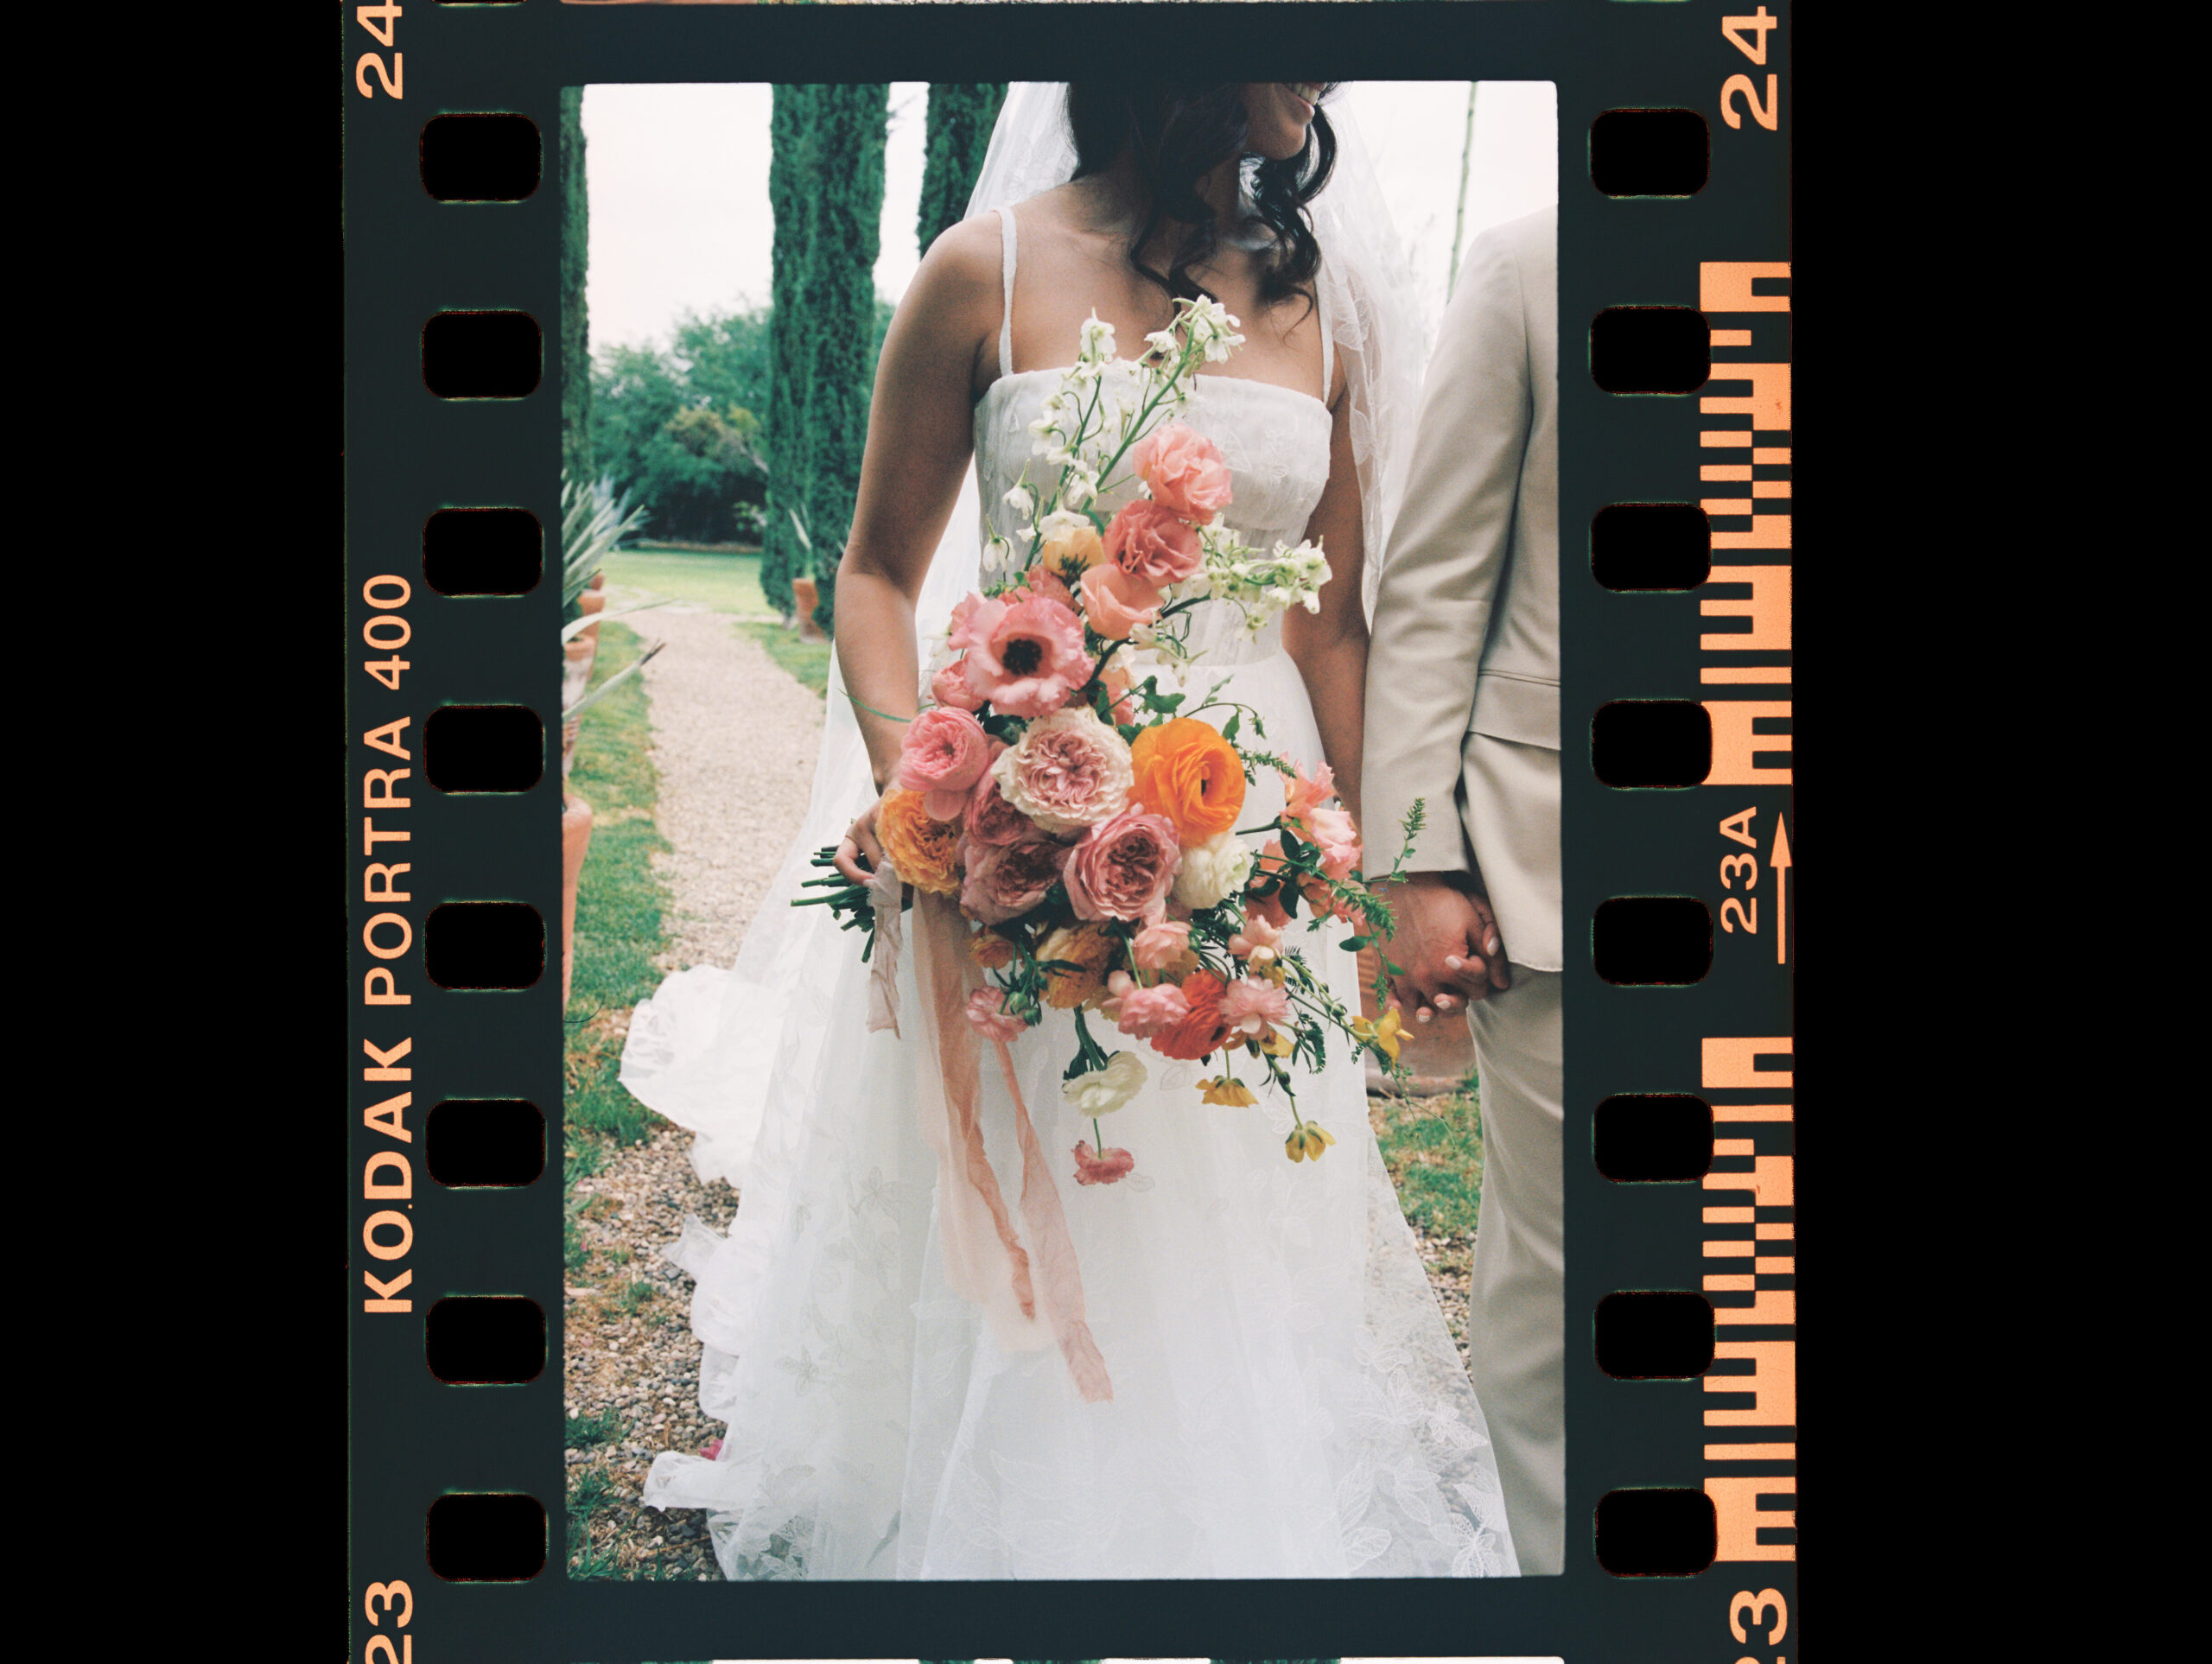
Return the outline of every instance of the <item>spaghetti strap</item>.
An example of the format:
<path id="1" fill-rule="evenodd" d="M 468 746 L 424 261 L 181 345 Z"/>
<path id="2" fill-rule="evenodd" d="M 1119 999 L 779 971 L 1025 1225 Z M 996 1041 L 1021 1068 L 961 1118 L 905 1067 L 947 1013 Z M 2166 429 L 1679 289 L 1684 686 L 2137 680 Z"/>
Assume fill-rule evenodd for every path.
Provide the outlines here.
<path id="1" fill-rule="evenodd" d="M 999 345 L 1000 373 L 1003 377 L 1012 376 L 1011 321 L 1016 256 L 1016 231 L 1012 207 L 1002 207 L 998 210 L 1001 220 L 1003 252 L 1002 258 L 1003 289 L 1002 317 Z"/>
<path id="2" fill-rule="evenodd" d="M 1326 301 L 1327 285 L 1325 282 L 1317 282 L 1314 289 L 1318 318 L 1322 335 L 1322 384 L 1321 401 L 1326 406 L 1332 386 L 1332 333 Z"/>

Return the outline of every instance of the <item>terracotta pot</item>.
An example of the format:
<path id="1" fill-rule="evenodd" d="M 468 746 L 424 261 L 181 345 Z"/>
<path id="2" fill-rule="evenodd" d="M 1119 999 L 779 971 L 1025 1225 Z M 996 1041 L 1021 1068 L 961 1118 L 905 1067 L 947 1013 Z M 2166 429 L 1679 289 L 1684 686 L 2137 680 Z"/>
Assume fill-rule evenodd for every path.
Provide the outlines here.
<path id="1" fill-rule="evenodd" d="M 562 988 L 564 1009 L 569 995 L 573 973 L 573 944 L 580 880 L 593 829 L 593 811 L 583 799 L 564 793 L 562 824 L 563 876 L 562 932 Z"/>
<path id="2" fill-rule="evenodd" d="M 581 717 L 570 719 L 562 726 L 562 776 L 564 782 L 572 772 L 580 731 Z"/>
<path id="3" fill-rule="evenodd" d="M 601 612 L 607 605 L 607 597 L 603 592 L 594 587 L 588 589 L 579 597 L 579 608 L 584 616 L 594 616 Z M 595 653 L 599 635 L 599 624 L 594 623 L 580 632 L 574 639 L 589 641 Z"/>
<path id="4" fill-rule="evenodd" d="M 797 626 L 802 640 L 818 641 L 827 638 L 814 617 L 820 599 L 817 581 L 810 575 L 792 578 L 791 586 L 795 605 Z"/>

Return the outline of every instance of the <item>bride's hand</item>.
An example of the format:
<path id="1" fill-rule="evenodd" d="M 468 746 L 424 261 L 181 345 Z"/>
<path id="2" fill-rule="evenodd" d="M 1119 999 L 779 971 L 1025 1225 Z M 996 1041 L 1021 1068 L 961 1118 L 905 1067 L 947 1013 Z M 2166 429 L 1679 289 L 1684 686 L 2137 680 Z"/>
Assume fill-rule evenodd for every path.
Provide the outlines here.
<path id="1" fill-rule="evenodd" d="M 873 869 L 880 868 L 887 858 L 874 830 L 881 803 L 880 797 L 855 820 L 838 844 L 834 862 L 839 872 L 856 883 L 868 886 L 873 880 Z M 856 861 L 866 861 L 864 867 Z"/>

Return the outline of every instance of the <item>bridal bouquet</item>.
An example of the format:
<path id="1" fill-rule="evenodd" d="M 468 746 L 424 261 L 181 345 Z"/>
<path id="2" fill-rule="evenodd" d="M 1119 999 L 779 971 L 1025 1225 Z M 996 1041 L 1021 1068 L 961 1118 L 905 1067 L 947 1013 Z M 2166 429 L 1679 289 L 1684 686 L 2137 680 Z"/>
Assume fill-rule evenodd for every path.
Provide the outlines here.
<path id="1" fill-rule="evenodd" d="M 1291 940 L 1302 906 L 1311 930 L 1332 917 L 1355 924 L 1347 951 L 1367 946 L 1390 916 L 1362 875 L 1363 842 L 1325 764 L 1312 773 L 1243 740 L 1266 738 L 1256 711 L 1211 695 L 1186 709 L 1174 668 L 1188 662 L 1189 613 L 1208 598 L 1235 607 L 1252 636 L 1293 605 L 1315 611 L 1329 564 L 1313 543 L 1255 550 L 1224 523 L 1231 474 L 1217 447 L 1181 419 L 1197 365 L 1225 360 L 1243 338 L 1217 302 L 1179 300 L 1177 318 L 1132 365 L 1116 364 L 1112 327 L 1093 316 L 1083 327 L 1079 356 L 1030 427 L 1047 475 L 1007 493 L 1021 524 L 988 540 L 984 588 L 957 605 L 879 816 L 879 839 L 904 884 L 957 901 L 973 958 L 987 973 L 964 1014 L 983 1038 L 1003 1046 L 1057 1008 L 1073 1012 L 1077 1041 L 1062 1092 L 1097 1138 L 1073 1146 L 1079 1184 L 1116 1183 L 1135 1165 L 1129 1151 L 1107 1147 L 1097 1119 L 1128 1104 L 1148 1077 L 1141 1049 L 1109 1049 L 1123 1038 L 1165 1058 L 1218 1064 L 1197 1087 L 1206 1104 L 1250 1106 L 1258 1089 L 1280 1092 L 1291 1108 L 1290 1159 L 1319 1159 L 1334 1138 L 1297 1112 L 1289 1064 L 1320 1067 L 1332 1031 L 1399 1070 L 1397 1013 L 1371 1024 L 1336 1000 Z M 848 927 L 875 928 L 871 890 L 834 876 L 810 881 Z M 1285 806 L 1263 826 L 1238 826 L 1248 789 L 1265 768 L 1282 777 Z M 1135 401 L 1109 390 L 1109 370 L 1135 371 Z M 1135 495 L 1109 514 L 1101 499 L 1135 485 Z"/>

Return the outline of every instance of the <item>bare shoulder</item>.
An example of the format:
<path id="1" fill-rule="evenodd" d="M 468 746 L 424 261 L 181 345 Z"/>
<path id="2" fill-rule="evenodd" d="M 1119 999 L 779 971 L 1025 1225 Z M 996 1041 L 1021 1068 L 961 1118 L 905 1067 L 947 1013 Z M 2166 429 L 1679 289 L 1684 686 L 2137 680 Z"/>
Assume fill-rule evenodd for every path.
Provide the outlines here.
<path id="1" fill-rule="evenodd" d="M 1001 232 L 997 215 L 988 213 L 955 224 L 938 236 L 924 256 L 908 291 L 907 303 L 949 316 L 987 309 L 995 318 L 1001 297 Z"/>

